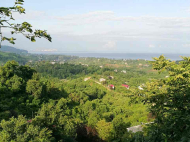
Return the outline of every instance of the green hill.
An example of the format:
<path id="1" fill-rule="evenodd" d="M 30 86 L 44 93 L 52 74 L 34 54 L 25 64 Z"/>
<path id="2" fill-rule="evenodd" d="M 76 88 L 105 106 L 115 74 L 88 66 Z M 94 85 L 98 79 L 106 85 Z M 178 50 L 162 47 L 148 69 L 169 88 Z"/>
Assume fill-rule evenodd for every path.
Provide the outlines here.
<path id="1" fill-rule="evenodd" d="M 1 46 L 0 51 L 5 52 L 13 53 L 20 54 L 26 54 L 29 52 L 26 50 L 19 49 L 9 46 L 3 46 L 5 45 Z"/>
<path id="2" fill-rule="evenodd" d="M 28 60 L 24 57 L 18 54 L 14 53 L 10 53 L 2 52 L 0 50 L 0 64 L 3 64 L 10 60 L 14 60 L 21 64 L 25 64 Z"/>

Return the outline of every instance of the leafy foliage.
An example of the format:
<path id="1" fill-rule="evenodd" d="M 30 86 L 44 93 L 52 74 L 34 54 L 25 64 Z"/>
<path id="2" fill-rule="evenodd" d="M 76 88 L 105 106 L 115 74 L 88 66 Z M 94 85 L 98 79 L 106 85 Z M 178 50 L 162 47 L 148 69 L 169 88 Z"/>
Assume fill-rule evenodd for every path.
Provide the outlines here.
<path id="1" fill-rule="evenodd" d="M 135 98 L 137 100 L 142 101 L 149 104 L 149 108 L 152 113 L 156 118 L 154 122 L 148 127 L 147 132 L 148 133 L 146 137 L 147 141 L 162 141 L 175 142 L 182 141 L 184 142 L 190 140 L 189 135 L 190 129 L 189 124 L 190 124 L 189 120 L 190 116 L 189 111 L 190 113 L 189 106 L 190 101 L 189 98 L 189 81 L 190 71 L 189 73 L 190 58 L 184 56 L 182 61 L 177 64 L 168 60 L 166 60 L 164 56 L 160 56 L 159 58 L 155 58 L 155 62 L 152 62 L 153 68 L 162 72 L 167 70 L 170 76 L 167 78 L 156 80 L 150 83 L 147 83 L 144 90 L 136 93 L 137 94 Z"/>
<path id="2" fill-rule="evenodd" d="M 0 34 L 1 40 L 0 38 L 0 43 L 5 40 L 12 44 L 16 44 L 15 43 L 16 38 L 12 37 L 9 38 L 2 35 L 4 34 L 1 31 L 2 28 L 7 28 L 11 29 L 11 34 L 21 34 L 25 36 L 27 38 L 33 42 L 34 42 L 37 40 L 34 38 L 39 37 L 37 38 L 42 38 L 42 37 L 50 41 L 52 40 L 51 36 L 47 34 L 48 33 L 44 30 L 37 30 L 33 31 L 32 26 L 32 25 L 27 22 L 22 22 L 24 23 L 18 24 L 12 23 L 12 21 L 16 20 L 13 17 L 13 12 L 17 12 L 21 14 L 25 14 L 25 10 L 22 6 L 24 2 L 23 0 L 16 0 L 15 3 L 16 4 L 12 7 L 0 7 Z M 1 43 L 0 45 L 1 47 Z"/>
<path id="3" fill-rule="evenodd" d="M 31 141 L 42 142 L 50 142 L 53 140 L 51 136 L 51 134 L 52 132 L 46 128 L 41 128 L 38 126 L 34 126 L 33 124 L 29 123 L 25 117 L 21 116 L 20 116 L 16 119 L 17 118 L 12 118 L 8 121 L 3 120 L 0 124 L 0 128 L 2 128 L 2 131 L 0 131 L 0 142 L 10 141 L 19 142 L 27 142 Z"/>

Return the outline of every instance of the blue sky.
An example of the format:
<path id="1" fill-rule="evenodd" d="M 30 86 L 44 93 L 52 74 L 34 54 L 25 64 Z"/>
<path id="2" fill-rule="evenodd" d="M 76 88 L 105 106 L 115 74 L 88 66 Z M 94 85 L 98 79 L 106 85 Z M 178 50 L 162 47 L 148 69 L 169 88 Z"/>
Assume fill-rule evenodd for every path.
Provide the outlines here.
<path id="1" fill-rule="evenodd" d="M 29 41 L 21 36 L 16 36 L 17 40 L 15 46 L 16 47 L 28 50 L 31 52 L 37 52 L 41 51 L 48 52 L 96 52 L 141 53 L 186 53 L 190 52 L 190 0 L 116 0 L 42 0 L 25 0 L 24 7 L 26 10 L 26 15 L 21 15 L 15 14 L 15 18 L 18 23 L 25 21 L 29 22 L 37 29 L 46 29 L 53 36 L 53 42 L 51 43 L 45 40 L 41 39 L 34 43 L 29 42 Z M 1 6 L 12 6 L 15 0 L 7 0 L 1 2 Z M 8 30 L 4 30 L 5 35 L 9 36 Z M 9 45 L 7 42 L 3 44 Z"/>

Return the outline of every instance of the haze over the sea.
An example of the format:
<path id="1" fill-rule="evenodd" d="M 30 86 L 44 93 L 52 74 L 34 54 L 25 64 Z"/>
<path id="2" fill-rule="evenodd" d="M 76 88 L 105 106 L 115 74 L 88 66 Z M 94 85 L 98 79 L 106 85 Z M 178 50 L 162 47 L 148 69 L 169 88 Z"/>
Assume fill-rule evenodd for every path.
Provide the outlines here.
<path id="1" fill-rule="evenodd" d="M 173 54 L 165 53 L 167 54 L 157 53 L 80 53 L 75 52 L 71 53 L 65 52 L 66 53 L 54 52 L 55 53 L 47 52 L 37 52 L 37 54 L 45 54 L 66 55 L 76 56 L 83 57 L 90 57 L 101 58 L 118 59 L 140 59 L 149 60 L 153 60 L 153 57 L 160 57 L 158 56 L 163 55 L 169 59 L 174 61 L 178 60 L 182 60 L 181 56 L 190 56 L 190 54 Z"/>
<path id="2" fill-rule="evenodd" d="M 26 11 L 25 15 L 14 14 L 15 22 L 20 23 L 26 21 L 32 24 L 37 29 L 46 29 L 53 39 L 51 45 L 48 41 L 41 39 L 35 43 L 31 43 L 28 39 L 18 35 L 12 35 L 6 30 L 3 31 L 4 35 L 10 37 L 14 36 L 17 38 L 15 47 L 27 50 L 30 52 L 41 52 L 45 51 L 54 52 L 83 52 L 83 51 L 91 53 L 97 52 L 102 53 L 161 53 L 184 54 L 190 53 L 190 0 L 111 0 L 69 0 L 65 1 L 61 0 L 28 0 L 23 4 Z M 10 7 L 9 6 L 13 5 L 13 0 L 1 0 L 1 5 Z M 4 42 L 5 46 L 10 44 Z"/>

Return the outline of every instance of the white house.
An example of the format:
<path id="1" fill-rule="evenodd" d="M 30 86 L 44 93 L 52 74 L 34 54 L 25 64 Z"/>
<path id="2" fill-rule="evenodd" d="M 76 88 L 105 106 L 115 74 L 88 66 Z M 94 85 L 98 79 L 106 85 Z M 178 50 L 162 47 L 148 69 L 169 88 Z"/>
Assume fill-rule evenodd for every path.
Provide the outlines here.
<path id="1" fill-rule="evenodd" d="M 52 66 L 53 65 L 57 62 L 51 62 Z"/>
<path id="2" fill-rule="evenodd" d="M 90 77 L 86 78 L 85 77 L 84 81 L 87 81 L 92 78 Z"/>
<path id="3" fill-rule="evenodd" d="M 103 78 L 101 78 L 100 77 L 99 82 L 103 82 L 107 80 Z"/>
<path id="4" fill-rule="evenodd" d="M 140 86 L 137 88 L 140 90 L 145 90 Z"/>
<path id="5" fill-rule="evenodd" d="M 126 70 L 122 70 L 121 72 L 126 73 Z"/>
<path id="6" fill-rule="evenodd" d="M 136 126 L 135 126 L 127 128 L 128 133 L 130 131 L 132 131 L 134 133 L 138 132 L 143 130 L 143 129 L 142 125 L 138 125 Z"/>
<path id="7" fill-rule="evenodd" d="M 60 64 L 64 64 L 66 62 L 62 61 L 61 60 Z"/>

